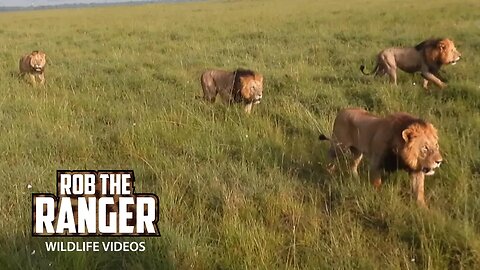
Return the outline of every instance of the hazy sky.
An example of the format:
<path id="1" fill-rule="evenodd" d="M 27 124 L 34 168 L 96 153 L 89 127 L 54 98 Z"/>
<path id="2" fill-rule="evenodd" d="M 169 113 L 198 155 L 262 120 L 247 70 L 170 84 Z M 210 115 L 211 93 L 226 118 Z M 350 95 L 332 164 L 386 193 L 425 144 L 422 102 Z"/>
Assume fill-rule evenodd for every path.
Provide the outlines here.
<path id="1" fill-rule="evenodd" d="M 75 4 L 98 3 L 103 3 L 126 2 L 131 2 L 140 1 L 138 0 L 0 0 L 0 7 L 11 6 L 20 6 L 24 7 L 31 6 L 43 6 L 48 5 L 69 4 Z"/>

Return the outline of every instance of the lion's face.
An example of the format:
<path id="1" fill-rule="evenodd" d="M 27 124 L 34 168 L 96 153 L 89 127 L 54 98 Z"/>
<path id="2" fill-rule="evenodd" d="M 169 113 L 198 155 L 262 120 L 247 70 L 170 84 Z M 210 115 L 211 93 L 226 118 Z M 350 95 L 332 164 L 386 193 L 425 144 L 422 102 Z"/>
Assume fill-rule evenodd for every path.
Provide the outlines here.
<path id="1" fill-rule="evenodd" d="M 242 88 L 242 94 L 245 99 L 249 101 L 251 101 L 255 104 L 256 104 L 260 103 L 263 95 L 263 76 L 257 74 L 253 77 L 243 77 L 241 78 L 243 87 Z"/>
<path id="2" fill-rule="evenodd" d="M 30 65 L 35 71 L 39 72 L 43 70 L 45 66 L 46 62 L 46 57 L 45 53 L 36 51 L 34 51 L 30 56 Z"/>
<path id="3" fill-rule="evenodd" d="M 410 126 L 402 132 L 402 137 L 405 142 L 404 148 L 402 149 L 401 154 L 406 163 L 414 170 L 421 171 L 427 175 L 434 175 L 435 169 L 439 167 L 443 160 L 439 150 L 437 131 L 432 124 L 428 123 L 426 125 L 418 124 L 414 124 Z"/>
<path id="4" fill-rule="evenodd" d="M 448 39 L 443 39 L 443 40 L 438 41 L 437 48 L 439 52 L 438 56 L 440 61 L 444 64 L 450 64 L 455 65 L 458 60 L 460 60 L 461 54 L 457 50 L 452 40 Z"/>

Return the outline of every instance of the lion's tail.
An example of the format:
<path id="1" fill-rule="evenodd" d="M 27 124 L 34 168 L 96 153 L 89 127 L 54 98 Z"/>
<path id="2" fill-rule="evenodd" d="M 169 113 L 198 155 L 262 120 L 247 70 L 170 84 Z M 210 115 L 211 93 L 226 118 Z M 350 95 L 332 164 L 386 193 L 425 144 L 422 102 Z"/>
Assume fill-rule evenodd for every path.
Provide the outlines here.
<path id="1" fill-rule="evenodd" d="M 360 71 L 365 75 L 371 75 L 377 72 L 379 67 L 378 62 L 377 64 L 374 68 L 370 73 L 367 73 L 363 70 L 365 70 L 365 65 L 362 64 L 360 67 Z"/>
<path id="2" fill-rule="evenodd" d="M 323 141 L 326 140 L 330 140 L 330 138 L 329 138 L 323 134 L 320 134 L 319 136 L 319 140 Z"/>

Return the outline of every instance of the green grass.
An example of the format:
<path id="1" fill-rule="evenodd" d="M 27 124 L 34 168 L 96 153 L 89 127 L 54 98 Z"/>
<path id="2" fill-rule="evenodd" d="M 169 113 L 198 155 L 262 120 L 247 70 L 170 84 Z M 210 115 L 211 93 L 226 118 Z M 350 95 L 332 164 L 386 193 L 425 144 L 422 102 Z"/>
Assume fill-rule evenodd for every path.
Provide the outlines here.
<path id="1" fill-rule="evenodd" d="M 2 269 L 257 269 L 478 269 L 480 265 L 480 84 L 478 76 L 480 69 L 480 4 L 475 0 L 456 1 L 441 0 L 422 5 L 415 1 L 281 1 L 226 1 L 0 13 L 0 151 L 0 264 Z M 144 253 L 47 253 L 42 245 L 48 238 L 31 238 L 31 192 L 55 192 L 56 169 L 134 169 L 137 180 L 137 191 L 157 193 L 160 199 L 160 238 L 130 239 L 147 241 Z M 441 147 L 446 162 L 426 183 L 427 211 L 419 209 L 410 196 L 407 173 L 399 172 L 388 176 L 381 192 L 374 191 L 368 180 L 368 170 L 362 165 L 360 179 L 355 179 L 343 172 L 330 177 L 324 168 L 328 145 L 317 140 L 319 132 L 330 133 L 337 109 L 349 106 L 365 107 L 377 114 L 406 111 L 431 121 L 439 129 Z M 453 37 L 464 57 L 457 66 L 443 68 L 449 81 L 447 89 L 427 94 L 419 85 L 422 78 L 399 72 L 399 86 L 393 87 L 384 80 L 362 76 L 358 68 L 362 62 L 371 70 L 375 53 L 385 47 L 396 45 L 412 45 L 432 36 Z M 265 75 L 264 99 L 247 118 L 240 106 L 210 105 L 194 98 L 201 93 L 199 77 L 203 70 L 210 67 L 231 69 L 247 66 Z M 19 56 L 34 49 L 45 50 L 49 58 L 46 88 L 34 88 L 15 77 Z"/>

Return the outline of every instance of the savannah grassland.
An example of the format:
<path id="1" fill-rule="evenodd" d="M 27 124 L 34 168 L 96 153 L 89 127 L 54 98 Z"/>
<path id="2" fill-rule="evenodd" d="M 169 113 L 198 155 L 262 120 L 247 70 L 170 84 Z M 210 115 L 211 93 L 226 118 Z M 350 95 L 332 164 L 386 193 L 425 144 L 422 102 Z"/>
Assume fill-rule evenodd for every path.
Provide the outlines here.
<path id="1" fill-rule="evenodd" d="M 480 265 L 480 62 L 480 4 L 475 0 L 454 1 L 440 0 L 424 5 L 412 0 L 402 1 L 279 1 L 222 1 L 118 7 L 0 13 L 0 269 L 410 269 L 479 269 Z M 57 238 L 31 238 L 31 192 L 55 192 L 55 173 L 57 169 L 134 169 L 137 192 L 155 192 L 160 198 L 160 237 L 139 239 L 128 238 L 88 239 L 93 240 L 147 241 L 144 253 L 46 253 L 43 242 Z M 331 176 L 324 169 L 328 144 L 317 140 L 320 132 L 330 133 L 336 111 L 347 106 L 364 107 L 378 114 L 406 111 L 429 120 L 438 128 L 445 162 L 435 175 L 426 180 L 427 210 L 418 209 L 410 195 L 407 173 L 400 172 L 387 176 L 382 191 L 376 192 L 369 184 L 367 167 L 362 165 L 360 180 L 340 172 Z M 448 89 L 428 93 L 419 87 L 420 77 L 399 72 L 399 86 L 393 87 L 384 80 L 363 76 L 358 69 L 362 62 L 371 70 L 374 56 L 383 46 L 412 45 L 432 36 L 447 36 L 455 40 L 464 57 L 456 66 L 443 68 L 448 81 Z M 211 105 L 194 98 L 201 93 L 199 79 L 202 70 L 213 67 L 231 69 L 243 66 L 257 70 L 265 75 L 264 100 L 247 117 L 240 106 Z M 18 57 L 34 49 L 44 49 L 49 57 L 46 88 L 33 88 L 16 77 Z"/>

